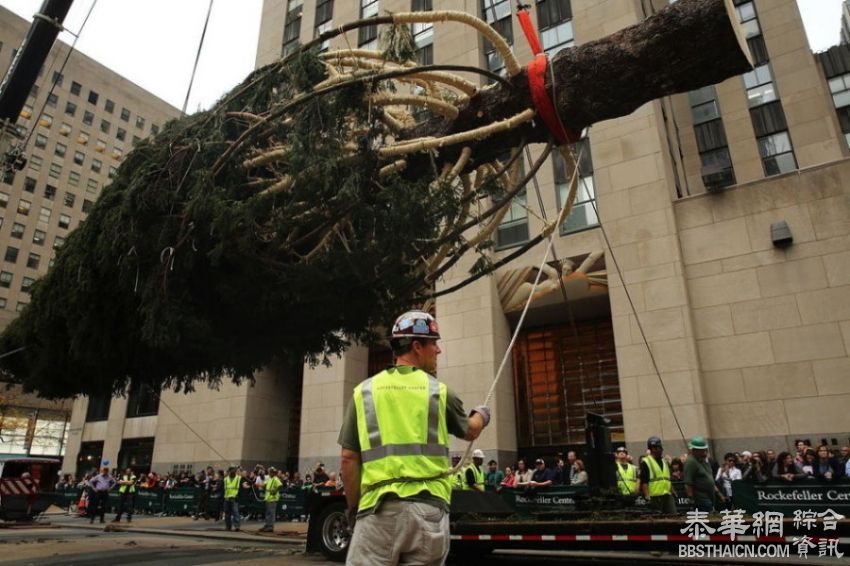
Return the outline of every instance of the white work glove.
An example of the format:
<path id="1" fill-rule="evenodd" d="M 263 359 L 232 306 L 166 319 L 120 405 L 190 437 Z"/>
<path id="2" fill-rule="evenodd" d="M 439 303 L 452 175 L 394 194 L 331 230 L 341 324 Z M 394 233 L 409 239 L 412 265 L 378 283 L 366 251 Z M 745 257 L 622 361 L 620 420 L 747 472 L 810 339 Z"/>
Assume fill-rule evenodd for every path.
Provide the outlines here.
<path id="1" fill-rule="evenodd" d="M 483 405 L 479 405 L 471 409 L 470 415 L 477 413 L 483 418 L 484 423 L 484 427 L 488 426 L 491 419 L 490 410 L 489 408 Z"/>

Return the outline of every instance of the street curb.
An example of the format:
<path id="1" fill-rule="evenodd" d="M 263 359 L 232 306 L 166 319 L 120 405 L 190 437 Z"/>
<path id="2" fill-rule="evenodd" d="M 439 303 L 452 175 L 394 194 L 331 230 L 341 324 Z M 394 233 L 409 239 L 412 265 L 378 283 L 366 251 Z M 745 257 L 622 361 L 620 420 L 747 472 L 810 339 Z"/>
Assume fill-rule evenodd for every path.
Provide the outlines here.
<path id="1" fill-rule="evenodd" d="M 301 545 L 306 544 L 306 538 L 278 537 L 274 536 L 249 534 L 243 530 L 235 534 L 224 531 L 220 532 L 175 530 L 175 529 L 166 530 L 151 528 L 116 526 L 107 531 L 105 526 L 98 526 L 90 525 L 74 525 L 69 528 L 109 532 L 133 533 L 179 537 L 190 537 L 238 542 L 269 543 L 288 545 Z"/>

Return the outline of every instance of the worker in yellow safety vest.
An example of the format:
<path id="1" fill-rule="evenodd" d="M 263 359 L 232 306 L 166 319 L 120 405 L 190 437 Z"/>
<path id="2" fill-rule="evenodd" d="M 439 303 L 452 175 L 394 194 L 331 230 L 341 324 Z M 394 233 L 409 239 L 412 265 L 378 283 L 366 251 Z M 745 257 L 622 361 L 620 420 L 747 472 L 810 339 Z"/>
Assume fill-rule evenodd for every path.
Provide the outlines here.
<path id="1" fill-rule="evenodd" d="M 464 469 L 462 468 L 452 476 L 452 489 L 464 489 Z M 461 460 L 461 456 L 456 454 L 452 456 L 452 461 L 451 465 L 452 469 L 457 467 Z"/>
<path id="2" fill-rule="evenodd" d="M 273 532 L 276 518 L 277 504 L 279 500 L 279 492 L 283 485 L 276 468 L 270 467 L 268 470 L 268 476 L 264 487 L 265 493 L 264 497 L 265 501 L 265 525 L 259 530 L 262 532 Z"/>
<path id="3" fill-rule="evenodd" d="M 663 448 L 660 437 L 652 436 L 647 440 L 647 446 L 650 453 L 641 460 L 641 467 L 640 480 L 645 498 L 651 507 L 666 514 L 676 514 L 676 508 L 675 494 L 673 490 L 669 465 L 663 455 Z"/>
<path id="4" fill-rule="evenodd" d="M 449 473 L 449 434 L 473 441 L 489 423 L 491 413 L 487 407 L 477 406 L 468 413 L 464 411 L 462 401 L 448 387 L 433 376 L 441 350 L 437 342 L 440 338 L 438 323 L 431 314 L 421 311 L 410 311 L 395 319 L 390 338 L 396 365 L 371 377 L 355 387 L 353 397 L 346 410 L 339 438 L 341 448 L 341 469 L 351 518 L 356 513 L 356 522 L 347 555 L 348 565 L 376 565 L 406 563 L 440 564 L 445 561 L 449 548 L 449 506 L 453 481 Z"/>
<path id="5" fill-rule="evenodd" d="M 228 473 L 224 479 L 224 507 L 225 525 L 227 531 L 233 530 L 240 531 L 241 518 L 239 510 L 238 498 L 240 486 L 242 482 L 242 477 L 237 472 L 236 467 L 232 466 L 228 468 Z"/>
<path id="6" fill-rule="evenodd" d="M 482 450 L 476 449 L 473 453 L 473 462 L 469 464 L 464 468 L 463 489 L 468 490 L 485 491 L 485 476 L 482 467 L 485 456 Z"/>
<path id="7" fill-rule="evenodd" d="M 622 446 L 617 448 L 615 454 L 616 458 L 615 467 L 618 489 L 621 494 L 626 495 L 636 495 L 640 493 L 639 486 L 640 484 L 637 467 L 632 464 L 628 461 L 628 451 Z"/>
<path id="8" fill-rule="evenodd" d="M 127 468 L 117 483 L 119 495 L 119 504 L 117 514 L 113 522 L 120 522 L 122 514 L 126 512 L 128 524 L 132 521 L 132 516 L 135 504 L 136 486 L 137 478 L 134 474 L 132 468 Z"/>

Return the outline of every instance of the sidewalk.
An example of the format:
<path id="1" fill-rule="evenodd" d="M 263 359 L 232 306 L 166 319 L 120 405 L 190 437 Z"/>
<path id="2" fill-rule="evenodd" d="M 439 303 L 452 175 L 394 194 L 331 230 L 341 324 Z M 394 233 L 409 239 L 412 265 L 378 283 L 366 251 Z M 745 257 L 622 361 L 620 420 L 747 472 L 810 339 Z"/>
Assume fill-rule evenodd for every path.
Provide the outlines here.
<path id="1" fill-rule="evenodd" d="M 63 513 L 48 513 L 46 519 L 53 525 L 61 527 L 109 532 L 128 532 L 167 536 L 191 537 L 256 543 L 260 542 L 293 545 L 302 545 L 306 543 L 307 522 L 276 522 L 274 533 L 258 532 L 263 525 L 262 521 L 242 521 L 241 531 L 226 531 L 224 521 L 202 520 L 194 521 L 191 517 L 181 516 L 168 516 L 162 517 L 146 515 L 134 516 L 131 524 L 125 520 L 120 523 L 111 522 L 114 515 L 107 515 L 105 524 L 98 523 L 90 524 L 88 519 Z"/>

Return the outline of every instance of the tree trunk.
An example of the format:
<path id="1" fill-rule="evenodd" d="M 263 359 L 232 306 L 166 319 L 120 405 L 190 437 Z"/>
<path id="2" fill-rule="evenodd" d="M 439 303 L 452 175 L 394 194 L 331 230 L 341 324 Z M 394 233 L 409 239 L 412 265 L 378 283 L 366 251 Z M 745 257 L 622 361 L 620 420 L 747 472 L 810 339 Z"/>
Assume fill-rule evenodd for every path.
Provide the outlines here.
<path id="1" fill-rule="evenodd" d="M 577 47 L 561 50 L 551 62 L 552 70 L 545 85 L 564 125 L 576 134 L 596 122 L 628 115 L 643 104 L 664 96 L 696 89 L 751 70 L 749 51 L 740 34 L 735 11 L 731 0 L 680 0 L 643 21 L 604 38 Z M 512 89 L 500 83 L 477 93 L 455 119 L 432 120 L 403 132 L 402 139 L 430 136 L 441 137 L 468 130 L 511 116 L 533 106 L 526 72 L 510 78 Z M 550 132 L 540 119 L 526 125 L 473 144 L 473 158 L 467 169 L 491 160 L 516 145 L 523 137 L 531 143 L 548 140 Z M 452 146 L 441 151 L 440 161 L 451 162 L 456 159 L 462 147 Z M 408 171 L 417 172 L 417 160 L 427 160 L 425 156 L 412 157 Z"/>

